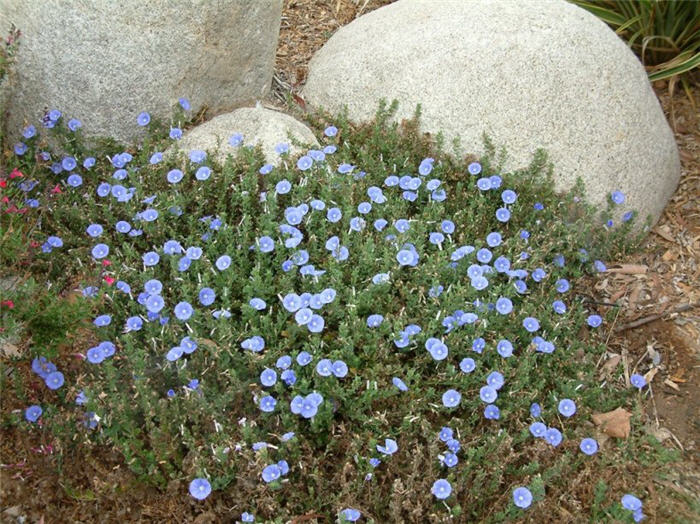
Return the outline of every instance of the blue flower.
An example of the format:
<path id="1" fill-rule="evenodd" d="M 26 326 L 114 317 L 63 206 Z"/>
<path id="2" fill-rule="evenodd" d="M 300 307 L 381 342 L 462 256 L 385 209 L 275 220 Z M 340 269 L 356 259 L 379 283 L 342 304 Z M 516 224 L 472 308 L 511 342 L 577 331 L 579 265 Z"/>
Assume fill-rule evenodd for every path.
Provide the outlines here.
<path id="1" fill-rule="evenodd" d="M 126 319 L 126 327 L 128 331 L 137 331 L 141 329 L 143 325 L 143 322 L 141 318 L 137 316 L 133 316 Z"/>
<path id="2" fill-rule="evenodd" d="M 342 213 L 340 209 L 336 207 L 334 207 L 327 210 L 327 220 L 332 223 L 335 223 L 342 219 Z"/>
<path id="3" fill-rule="evenodd" d="M 561 433 L 558 429 L 554 428 L 548 428 L 545 434 L 545 439 L 548 443 L 554 447 L 557 447 L 561 442 L 563 437 Z"/>
<path id="4" fill-rule="evenodd" d="M 314 314 L 310 320 L 307 325 L 308 330 L 313 333 L 319 333 L 323 330 L 325 323 L 324 319 L 320 315 Z"/>
<path id="5" fill-rule="evenodd" d="M 596 440 L 592 438 L 584 438 L 581 442 L 579 447 L 582 452 L 589 456 L 595 454 L 598 450 L 598 444 Z"/>
<path id="6" fill-rule="evenodd" d="M 101 259 L 105 257 L 109 254 L 109 248 L 107 245 L 103 244 L 99 244 L 95 245 L 92 250 L 92 256 L 96 259 Z"/>
<path id="7" fill-rule="evenodd" d="M 210 484 L 208 480 L 204 478 L 196 478 L 191 481 L 189 487 L 189 491 L 191 496 L 199 500 L 203 500 L 208 497 L 212 489 Z"/>
<path id="8" fill-rule="evenodd" d="M 36 129 L 34 125 L 29 125 L 24 128 L 22 134 L 25 139 L 29 139 L 35 136 L 36 134 Z"/>
<path id="9" fill-rule="evenodd" d="M 268 395 L 264 397 L 260 400 L 260 406 L 261 411 L 266 412 L 273 412 L 275 408 L 277 402 L 273 397 Z"/>
<path id="10" fill-rule="evenodd" d="M 444 406 L 450 408 L 455 407 L 460 404 L 461 398 L 461 394 L 457 391 L 453 389 L 448 389 L 442 396 L 442 401 Z"/>
<path id="11" fill-rule="evenodd" d="M 175 307 L 174 311 L 177 318 L 182 321 L 186 321 L 191 317 L 193 313 L 193 308 L 188 302 L 184 301 L 178 303 Z"/>
<path id="12" fill-rule="evenodd" d="M 401 391 L 403 392 L 408 391 L 408 388 L 404 381 L 397 377 L 393 377 L 392 380 L 393 385 Z"/>
<path id="13" fill-rule="evenodd" d="M 33 423 L 37 421 L 41 415 L 42 415 L 43 411 L 41 407 L 37 405 L 32 405 L 25 410 L 25 419 L 29 422 Z"/>
<path id="14" fill-rule="evenodd" d="M 434 360 L 439 361 L 443 360 L 447 357 L 449 352 L 447 345 L 438 339 L 431 337 L 426 340 L 425 345 L 426 348 L 431 355 Z"/>
<path id="15" fill-rule="evenodd" d="M 487 419 L 492 420 L 498 420 L 500 417 L 500 412 L 499 408 L 495 405 L 494 404 L 490 404 L 485 407 L 484 413 L 484 417 Z"/>
<path id="16" fill-rule="evenodd" d="M 564 314 L 567 310 L 566 304 L 559 300 L 557 300 L 552 303 L 552 307 L 556 314 Z"/>
<path id="17" fill-rule="evenodd" d="M 273 482 L 280 478 L 282 474 L 281 468 L 276 464 L 272 464 L 265 467 L 262 472 L 262 476 L 263 480 L 267 483 Z"/>
<path id="18" fill-rule="evenodd" d="M 488 404 L 492 403 L 497 399 L 498 395 L 497 391 L 493 387 L 486 385 L 488 386 L 483 386 L 480 390 L 480 399 L 484 402 Z"/>
<path id="19" fill-rule="evenodd" d="M 625 201 L 625 194 L 618 190 L 611 192 L 611 198 L 612 202 L 619 205 L 624 203 Z"/>
<path id="20" fill-rule="evenodd" d="M 513 305 L 511 300 L 505 297 L 500 297 L 496 302 L 496 311 L 502 315 L 506 315 L 513 311 Z"/>
<path id="21" fill-rule="evenodd" d="M 515 505 L 520 508 L 525 509 L 531 505 L 533 497 L 529 489 L 525 487 L 517 487 L 513 492 L 513 500 Z"/>
<path id="22" fill-rule="evenodd" d="M 345 163 L 341 163 L 338 167 L 338 172 L 342 174 L 346 174 L 350 172 L 354 169 L 355 166 Z"/>
<path id="23" fill-rule="evenodd" d="M 419 258 L 417 253 L 413 250 L 406 249 L 402 249 L 397 253 L 396 258 L 401 266 L 414 266 L 418 264 Z"/>
<path id="24" fill-rule="evenodd" d="M 332 362 L 328 359 L 322 359 L 317 363 L 316 370 L 320 376 L 327 377 L 333 374 Z"/>
<path id="25" fill-rule="evenodd" d="M 138 115 L 137 120 L 138 125 L 143 126 L 144 126 L 148 125 L 151 119 L 149 114 L 147 112 L 143 112 Z"/>
<path id="26" fill-rule="evenodd" d="M 168 183 L 174 184 L 180 182 L 184 176 L 184 174 L 181 170 L 177 169 L 173 169 L 168 172 L 166 179 L 167 178 Z"/>
<path id="27" fill-rule="evenodd" d="M 547 428 L 545 424 L 541 422 L 535 422 L 530 425 L 529 430 L 532 435 L 538 438 L 544 438 L 547 433 Z"/>
<path id="28" fill-rule="evenodd" d="M 630 381 L 631 385 L 641 390 L 642 389 L 647 385 L 646 379 L 642 375 L 636 374 L 634 374 L 630 376 Z"/>
<path id="29" fill-rule="evenodd" d="M 384 319 L 383 315 L 377 314 L 373 314 L 368 317 L 366 322 L 368 327 L 371 328 L 375 328 L 380 326 Z"/>
<path id="30" fill-rule="evenodd" d="M 231 257 L 227 255 L 222 255 L 216 260 L 215 264 L 217 268 L 221 271 L 223 271 L 228 268 L 231 264 Z"/>
<path id="31" fill-rule="evenodd" d="M 333 362 L 332 369 L 333 375 L 337 378 L 343 378 L 347 376 L 349 370 L 347 364 L 341 360 L 336 360 L 338 361 Z"/>
<path id="32" fill-rule="evenodd" d="M 476 366 L 475 361 L 471 358 L 465 358 L 463 359 L 462 359 L 459 366 L 460 366 L 460 370 L 465 373 L 470 373 L 474 370 Z"/>
<path id="33" fill-rule="evenodd" d="M 432 172 L 434 159 L 432 158 L 426 158 L 421 161 L 421 163 L 419 166 L 418 171 L 421 176 L 426 176 Z"/>
<path id="34" fill-rule="evenodd" d="M 77 131 L 81 126 L 82 128 L 82 124 L 79 119 L 72 118 L 74 119 L 70 119 L 67 125 L 69 129 L 73 132 Z"/>
<path id="35" fill-rule="evenodd" d="M 265 346 L 265 341 L 261 336 L 257 335 L 244 340 L 241 344 L 241 348 L 250 350 L 254 352 L 259 352 L 263 350 Z"/>
<path id="36" fill-rule="evenodd" d="M 523 320 L 522 324 L 523 326 L 528 332 L 533 333 L 539 330 L 540 326 L 539 321 L 535 318 L 531 317 L 527 317 Z"/>
<path id="37" fill-rule="evenodd" d="M 281 155 L 288 152 L 289 150 L 289 145 L 285 143 L 278 143 L 275 147 L 275 152 L 280 155 Z M 241 139 L 242 141 L 242 137 L 241 135 Z M 233 145 L 235 144 L 230 144 Z"/>
<path id="38" fill-rule="evenodd" d="M 501 197 L 504 204 L 513 204 L 517 199 L 517 193 L 509 189 L 507 189 L 502 192 Z"/>
<path id="39" fill-rule="evenodd" d="M 435 481 L 431 489 L 431 493 L 438 499 L 443 500 L 449 497 L 451 493 L 452 489 L 450 483 L 445 479 L 440 479 Z"/>
<path id="40" fill-rule="evenodd" d="M 513 345 L 508 339 L 503 339 L 498 342 L 497 347 L 497 353 L 504 358 L 509 358 L 513 353 Z"/>
<path id="41" fill-rule="evenodd" d="M 267 236 L 263 236 L 258 239 L 259 248 L 261 252 L 266 253 L 273 252 L 275 245 L 274 241 L 271 237 Z"/>
<path id="42" fill-rule="evenodd" d="M 505 382 L 503 375 L 497 371 L 492 371 L 488 376 L 486 380 L 487 384 L 493 388 L 497 391 L 501 389 Z"/>
<path id="43" fill-rule="evenodd" d="M 506 208 L 499 208 L 496 212 L 496 219 L 500 222 L 504 223 L 509 221 L 511 216 L 511 215 L 510 211 Z"/>
<path id="44" fill-rule="evenodd" d="M 153 313 L 157 313 L 161 311 L 164 306 L 164 301 L 162 297 L 158 295 L 150 295 L 147 299 L 145 304 L 148 311 Z"/>
<path id="45" fill-rule="evenodd" d="M 376 447 L 377 451 L 385 455 L 391 455 L 398 451 L 398 446 L 395 440 L 389 438 L 385 438 L 384 446 L 377 444 Z"/>
<path id="46" fill-rule="evenodd" d="M 576 405 L 572 400 L 568 399 L 564 399 L 559 402 L 558 409 L 561 414 L 567 418 L 573 416 L 576 412 Z"/>
<path id="47" fill-rule="evenodd" d="M 476 162 L 473 162 L 468 165 L 468 172 L 472 175 L 477 175 L 482 172 L 482 167 L 480 163 Z"/>
<path id="48" fill-rule="evenodd" d="M 447 453 L 446 452 L 442 459 L 443 464 L 449 468 L 451 468 L 457 465 L 458 463 L 458 459 L 457 455 L 451 452 Z"/>
<path id="49" fill-rule="evenodd" d="M 142 258 L 144 265 L 148 267 L 157 265 L 160 259 L 159 255 L 155 252 L 154 251 L 150 251 L 150 252 L 145 253 Z"/>
<path id="50" fill-rule="evenodd" d="M 299 158 L 297 162 L 297 168 L 303 171 L 308 170 L 313 164 L 313 160 L 310 156 L 304 155 Z"/>
<path id="51" fill-rule="evenodd" d="M 341 511 L 341 514 L 345 521 L 351 522 L 355 522 L 361 518 L 361 512 L 356 509 L 352 508 L 346 508 Z M 328 135 L 331 136 L 333 135 Z"/>
<path id="52" fill-rule="evenodd" d="M 103 327 L 108 326 L 111 322 L 111 316 L 107 314 L 103 315 L 101 315 L 96 318 L 95 318 L 93 322 L 95 326 L 99 327 Z"/>
<path id="53" fill-rule="evenodd" d="M 602 318 L 598 315 L 589 315 L 587 319 L 587 324 L 591 327 L 595 328 L 600 326 L 602 322 Z"/>
<path id="54" fill-rule="evenodd" d="M 313 358 L 310 353 L 307 352 L 307 351 L 303 351 L 297 355 L 297 362 L 301 367 L 306 366 L 312 362 Z"/>
<path id="55" fill-rule="evenodd" d="M 491 189 L 491 183 L 490 179 L 486 177 L 482 177 L 477 180 L 477 188 L 482 191 L 487 191 Z"/>
<path id="56" fill-rule="evenodd" d="M 331 125 L 327 127 L 324 131 L 325 136 L 329 137 L 333 137 L 337 135 L 338 130 L 336 127 Z"/>
<path id="57" fill-rule="evenodd" d="M 53 390 L 59 389 L 64 383 L 64 377 L 62 373 L 58 371 L 54 371 L 50 373 L 45 377 L 45 382 L 48 387 Z"/>
<path id="58" fill-rule="evenodd" d="M 532 403 L 530 407 L 530 412 L 531 416 L 535 418 L 540 416 L 541 414 L 541 408 L 539 404 L 537 403 Z"/>
<path id="59" fill-rule="evenodd" d="M 560 279 L 556 282 L 555 286 L 558 292 L 560 293 L 564 293 L 568 291 L 570 287 L 569 282 L 565 279 Z"/>
<path id="60" fill-rule="evenodd" d="M 635 496 L 631 494 L 625 494 L 621 500 L 622 506 L 626 509 L 630 511 L 639 511 L 642 507 L 642 503 L 640 499 Z"/>
<path id="61" fill-rule="evenodd" d="M 492 258 L 492 253 L 489 249 L 485 248 L 482 248 L 477 251 L 477 260 L 483 264 L 489 263 Z"/>
<path id="62" fill-rule="evenodd" d="M 197 169 L 197 170 L 195 174 L 195 178 L 200 181 L 202 181 L 206 180 L 210 177 L 211 173 L 211 169 L 206 166 L 202 166 Z"/>

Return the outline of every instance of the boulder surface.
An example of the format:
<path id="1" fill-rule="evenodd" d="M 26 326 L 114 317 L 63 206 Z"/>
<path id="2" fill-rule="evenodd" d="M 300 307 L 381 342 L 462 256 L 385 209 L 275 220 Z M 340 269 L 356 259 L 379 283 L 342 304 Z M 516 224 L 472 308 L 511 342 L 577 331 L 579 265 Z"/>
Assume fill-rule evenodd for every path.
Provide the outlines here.
<path id="1" fill-rule="evenodd" d="M 7 31 L 12 22 L 22 31 L 17 66 L 17 84 L 10 103 L 8 130 L 16 135 L 26 122 L 35 124 L 42 118 L 45 108 L 60 110 L 66 117 L 82 120 L 84 134 L 107 136 L 126 141 L 138 136 L 141 129 L 135 121 L 142 111 L 166 120 L 180 97 L 188 97 L 194 111 L 206 106 L 213 115 L 262 98 L 270 88 L 283 0 L 157 1 L 129 0 L 0 0 L 0 29 Z"/>
<path id="2" fill-rule="evenodd" d="M 217 151 L 217 158 L 221 161 L 225 160 L 228 154 L 236 152 L 228 140 L 235 134 L 243 135 L 239 145 L 260 145 L 268 163 L 278 165 L 281 157 L 274 149 L 279 143 L 286 143 L 289 147 L 289 154 L 293 156 L 302 150 L 290 142 L 289 135 L 298 142 L 318 146 L 318 142 L 312 131 L 304 124 L 284 113 L 260 107 L 242 108 L 218 116 L 186 132 L 177 143 L 177 148 L 187 153 L 194 149 L 206 151 Z M 165 154 L 171 153 L 175 149 L 171 147 Z"/>
<path id="3" fill-rule="evenodd" d="M 308 104 L 335 112 L 347 106 L 350 119 L 367 120 L 375 113 L 380 99 L 400 101 L 396 119 L 411 117 L 417 104 L 422 104 L 422 130 L 434 134 L 442 130 L 448 147 L 459 137 L 458 153 L 482 153 L 484 132 L 498 147 L 504 146 L 509 155 L 506 170 L 528 165 L 536 148 L 545 148 L 554 164 L 556 189 L 570 188 L 579 176 L 583 179 L 589 201 L 605 207 L 612 191 L 620 190 L 627 196 L 624 205 L 616 207 L 619 213 L 636 208 L 643 219 L 649 214 L 655 223 L 676 188 L 681 171 L 675 140 L 640 62 L 619 37 L 595 16 L 563 0 L 440 1 L 426 0 L 401 0 L 363 16 L 337 31 L 312 59 L 303 96 Z"/>

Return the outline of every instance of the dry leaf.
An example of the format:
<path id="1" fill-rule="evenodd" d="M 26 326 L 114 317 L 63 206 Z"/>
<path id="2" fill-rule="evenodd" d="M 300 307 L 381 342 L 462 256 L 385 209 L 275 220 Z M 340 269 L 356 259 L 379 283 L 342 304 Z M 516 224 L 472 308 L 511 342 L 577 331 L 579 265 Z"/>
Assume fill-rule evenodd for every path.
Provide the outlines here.
<path id="1" fill-rule="evenodd" d="M 621 356 L 617 354 L 614 354 L 605 362 L 601 368 L 600 375 L 601 378 L 609 376 L 612 371 L 618 366 L 621 360 Z"/>
<path id="2" fill-rule="evenodd" d="M 15 345 L 10 343 L 5 343 L 0 346 L 0 357 L 11 358 L 20 356 L 20 352 L 19 348 Z"/>
<path id="3" fill-rule="evenodd" d="M 677 391 L 680 391 L 680 389 L 678 385 L 674 382 L 668 379 L 664 379 L 664 384 L 668 386 Z"/>
<path id="4" fill-rule="evenodd" d="M 599 426 L 603 433 L 613 437 L 622 438 L 628 438 L 631 429 L 630 422 L 631 414 L 622 408 L 618 408 L 610 412 L 593 414 L 592 419 L 595 424 Z"/>
<path id="5" fill-rule="evenodd" d="M 664 224 L 664 225 L 659 227 L 654 230 L 654 232 L 666 240 L 670 242 L 675 242 L 675 240 L 671 234 L 671 231 L 668 225 Z"/>
<path id="6" fill-rule="evenodd" d="M 646 273 L 648 269 L 648 265 L 630 264 L 620 264 L 608 268 L 606 272 L 625 274 L 642 274 Z"/>
<path id="7" fill-rule="evenodd" d="M 643 376 L 648 385 L 649 384 L 653 381 L 653 379 L 657 373 L 659 368 L 653 367 Z"/>

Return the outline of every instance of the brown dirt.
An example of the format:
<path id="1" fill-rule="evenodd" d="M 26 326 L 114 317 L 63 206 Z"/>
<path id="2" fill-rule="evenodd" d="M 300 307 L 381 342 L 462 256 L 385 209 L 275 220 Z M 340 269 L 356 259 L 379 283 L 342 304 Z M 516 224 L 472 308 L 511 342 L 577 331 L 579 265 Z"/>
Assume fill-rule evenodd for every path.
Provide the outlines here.
<path id="1" fill-rule="evenodd" d="M 669 479 L 655 481 L 658 489 L 667 489 L 689 496 L 700 492 L 700 461 L 698 436 L 700 427 L 700 310 L 697 305 L 700 300 L 700 137 L 697 112 L 681 91 L 670 97 L 664 84 L 655 89 L 668 117 L 672 113 L 682 164 L 681 184 L 641 251 L 622 262 L 647 267 L 643 273 L 630 274 L 611 271 L 594 281 L 596 299 L 616 303 L 622 306 L 610 334 L 609 353 L 622 355 L 622 363 L 607 379 L 621 384 L 630 373 L 649 374 L 651 385 L 646 394 L 646 420 L 649 430 L 670 445 L 682 449 L 684 462 Z M 183 486 L 173 483 L 164 493 L 138 484 L 116 455 L 108 451 L 96 455 L 88 450 L 74 456 L 62 454 L 48 435 L 38 428 L 34 433 L 2 430 L 0 445 L 0 522 L 17 522 L 17 517 L 25 517 L 27 522 L 231 522 L 249 507 L 239 507 L 250 502 L 224 497 L 213 497 L 196 507 Z M 338 29 L 358 16 L 391 2 L 387 0 L 285 0 L 270 104 L 284 102 L 286 93 L 297 93 L 305 81 L 309 58 Z M 560 506 L 560 521 L 576 520 L 571 513 Z M 576 483 L 592 488 L 597 478 L 580 478 Z M 632 472 L 620 471 L 609 476 L 613 484 L 615 478 Z M 693 87 L 694 98 L 700 103 L 700 88 Z M 678 308 L 688 304 L 695 306 L 677 313 Z M 658 352 L 660 359 L 654 365 L 653 352 Z M 656 489 L 650 480 L 649 492 L 653 494 Z M 20 407 L 3 405 L 3 410 Z"/>

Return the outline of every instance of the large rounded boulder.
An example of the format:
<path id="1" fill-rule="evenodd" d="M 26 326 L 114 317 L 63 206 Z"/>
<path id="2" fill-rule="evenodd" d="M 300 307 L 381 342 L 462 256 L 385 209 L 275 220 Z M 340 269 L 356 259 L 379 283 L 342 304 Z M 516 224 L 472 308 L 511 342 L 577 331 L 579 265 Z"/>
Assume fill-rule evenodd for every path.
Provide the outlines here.
<path id="1" fill-rule="evenodd" d="M 417 104 L 422 104 L 421 130 L 432 133 L 443 132 L 448 146 L 458 137 L 462 152 L 482 152 L 485 132 L 497 146 L 504 146 L 509 154 L 505 169 L 527 166 L 537 148 L 544 148 L 553 162 L 556 189 L 568 189 L 581 176 L 590 202 L 606 207 L 612 191 L 621 190 L 627 197 L 619 212 L 635 209 L 656 221 L 677 185 L 681 171 L 675 140 L 640 62 L 621 39 L 595 16 L 563 0 L 442 1 L 402 0 L 362 16 L 339 30 L 313 57 L 303 95 L 308 104 L 336 112 L 347 106 L 350 119 L 365 120 L 372 117 L 381 99 L 400 101 L 396 119 L 411 117 Z"/>
<path id="2" fill-rule="evenodd" d="M 166 151 L 166 155 L 172 154 L 178 149 L 187 153 L 192 150 L 215 151 L 218 160 L 223 162 L 229 154 L 233 154 L 235 148 L 243 145 L 260 146 L 267 162 L 278 165 L 281 157 L 276 148 L 280 144 L 287 144 L 289 155 L 293 156 L 302 151 L 294 142 L 319 147 L 318 142 L 313 132 L 306 125 L 285 113 L 257 106 L 253 108 L 241 108 L 218 116 L 190 130 L 172 147 Z"/>
<path id="3" fill-rule="evenodd" d="M 179 97 L 189 97 L 193 111 L 205 107 L 214 115 L 262 98 L 271 84 L 274 57 L 281 18 L 282 0 L 249 1 L 241 0 L 208 1 L 80 0 L 0 0 L 0 29 L 6 31 L 13 22 L 22 32 L 17 65 L 17 80 L 9 109 L 8 129 L 16 134 L 26 121 L 36 124 L 42 117 L 45 108 L 58 109 L 67 117 L 81 119 L 85 134 L 107 136 L 126 141 L 138 136 L 137 116 L 145 111 L 158 118 L 168 119 Z"/>

